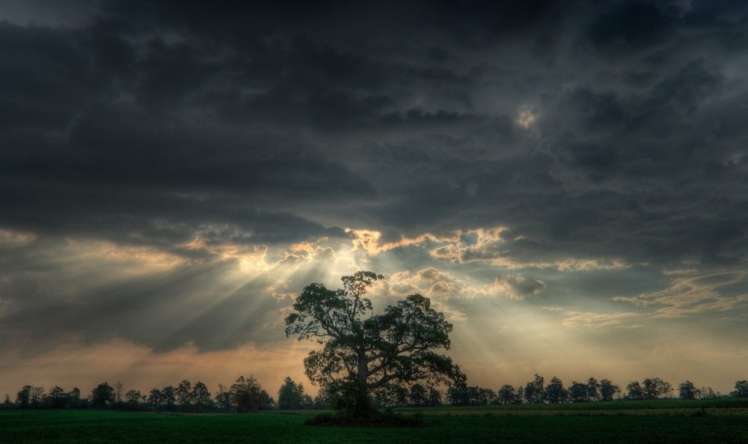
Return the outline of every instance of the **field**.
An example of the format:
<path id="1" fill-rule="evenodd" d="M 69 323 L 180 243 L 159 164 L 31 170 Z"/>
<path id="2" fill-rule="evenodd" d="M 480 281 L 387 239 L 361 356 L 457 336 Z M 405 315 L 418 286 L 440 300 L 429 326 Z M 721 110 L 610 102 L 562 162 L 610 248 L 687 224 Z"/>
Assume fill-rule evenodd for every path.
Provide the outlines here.
<path id="1" fill-rule="evenodd" d="M 106 411 L 0 411 L 0 443 L 103 443 L 112 442 L 135 443 L 324 443 L 331 442 L 392 444 L 396 443 L 471 442 L 541 442 L 608 443 L 641 442 L 662 443 L 748 442 L 748 402 L 735 400 L 693 401 L 615 402 L 556 406 L 535 406 L 467 408 L 445 407 L 433 409 L 402 409 L 403 414 L 422 414 L 426 425 L 418 428 L 362 428 L 316 427 L 304 425 L 305 419 L 313 412 L 266 412 L 250 414 L 178 414 Z"/>

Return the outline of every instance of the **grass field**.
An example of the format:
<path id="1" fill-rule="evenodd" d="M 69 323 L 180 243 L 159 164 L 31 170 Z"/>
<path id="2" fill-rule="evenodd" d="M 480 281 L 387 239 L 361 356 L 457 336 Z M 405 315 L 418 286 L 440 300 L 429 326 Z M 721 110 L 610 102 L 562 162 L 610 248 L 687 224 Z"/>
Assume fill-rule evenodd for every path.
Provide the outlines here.
<path id="1" fill-rule="evenodd" d="M 643 443 L 703 443 L 708 442 L 729 443 L 748 442 L 748 404 L 744 401 L 657 401 L 653 402 L 618 402 L 556 406 L 534 406 L 469 408 L 403 409 L 404 414 L 422 413 L 426 426 L 417 428 L 350 428 L 305 426 L 304 422 L 309 412 L 238 414 L 176 414 L 104 411 L 0 411 L 0 443 L 103 443 L 112 442 L 135 443 L 325 443 L 330 442 L 391 444 L 395 443 L 470 442 L 506 442 Z"/>

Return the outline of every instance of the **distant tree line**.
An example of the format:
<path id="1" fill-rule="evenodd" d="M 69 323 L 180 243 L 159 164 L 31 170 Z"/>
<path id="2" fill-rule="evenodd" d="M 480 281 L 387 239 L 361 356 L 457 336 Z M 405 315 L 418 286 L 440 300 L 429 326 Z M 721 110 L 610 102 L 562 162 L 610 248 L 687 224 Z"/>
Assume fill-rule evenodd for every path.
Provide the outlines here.
<path id="1" fill-rule="evenodd" d="M 447 401 L 452 405 L 525 404 L 550 404 L 607 401 L 616 399 L 631 400 L 652 400 L 672 397 L 673 390 L 671 384 L 658 377 L 648 378 L 641 381 L 633 381 L 626 386 L 625 392 L 622 392 L 619 386 L 606 379 L 599 380 L 593 377 L 581 382 L 574 381 L 566 387 L 560 378 L 553 376 L 547 384 L 543 376 L 536 374 L 532 380 L 521 386 L 503 385 L 496 391 L 476 386 L 470 386 L 465 383 L 450 386 L 447 392 Z M 690 381 L 685 381 L 679 385 L 678 398 L 686 400 L 715 398 L 720 395 L 709 387 L 698 388 Z M 735 386 L 736 390 L 730 395 L 738 397 L 748 397 L 748 381 L 738 381 Z"/>
<path id="2" fill-rule="evenodd" d="M 3 406 L 9 408 L 63 408 L 82 409 L 86 408 L 109 409 L 175 411 L 191 412 L 214 411 L 219 410 L 241 412 L 271 409 L 275 407 L 275 401 L 260 385 L 254 377 L 241 376 L 228 388 L 220 384 L 217 394 L 212 395 L 205 383 L 198 381 L 193 384 L 187 380 L 183 380 L 176 386 L 171 385 L 161 388 L 154 388 L 146 393 L 133 389 L 123 392 L 122 383 L 111 385 L 106 382 L 96 385 L 88 396 L 83 397 L 79 389 L 75 388 L 68 392 L 58 386 L 53 387 L 49 392 L 45 392 L 44 388 L 30 385 L 23 386 L 16 396 L 14 403 L 7 394 Z"/>
<path id="3" fill-rule="evenodd" d="M 272 409 L 291 410 L 336 408 L 342 396 L 330 387 L 322 387 L 314 398 L 306 393 L 302 384 L 287 376 L 278 391 L 277 401 L 265 391 L 254 377 L 241 376 L 229 387 L 219 384 L 217 393 L 212 394 L 203 382 L 182 381 L 177 385 L 151 389 L 147 394 L 133 388 L 125 392 L 121 383 L 111 385 L 106 382 L 99 384 L 85 397 L 77 387 L 67 391 L 57 385 L 47 391 L 41 386 L 24 385 L 17 393 L 14 402 L 8 394 L 0 408 L 108 409 L 195 412 L 217 411 L 230 412 L 246 412 Z M 389 385 L 374 393 L 374 402 L 380 407 L 416 406 L 431 407 L 446 403 L 456 406 L 508 405 L 517 404 L 552 404 L 623 400 L 653 400 L 674 397 L 672 385 L 657 376 L 627 383 L 624 392 L 609 380 L 592 377 L 583 382 L 573 381 L 568 387 L 556 376 L 546 383 L 545 378 L 536 374 L 531 381 L 517 387 L 507 384 L 501 386 L 498 390 L 470 385 L 465 381 L 447 387 L 445 399 L 437 385 L 415 383 L 409 386 Z M 678 385 L 677 398 L 685 400 L 717 398 L 722 395 L 708 387 L 698 388 L 690 381 L 686 380 Z M 740 380 L 735 383 L 735 389 L 729 396 L 748 398 L 748 380 Z"/>

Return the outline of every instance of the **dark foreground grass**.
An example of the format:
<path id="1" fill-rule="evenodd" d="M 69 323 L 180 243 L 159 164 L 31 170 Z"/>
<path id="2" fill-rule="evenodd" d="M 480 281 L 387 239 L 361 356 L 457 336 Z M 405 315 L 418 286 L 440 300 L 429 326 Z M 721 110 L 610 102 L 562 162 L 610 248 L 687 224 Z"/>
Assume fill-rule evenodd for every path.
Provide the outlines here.
<path id="1" fill-rule="evenodd" d="M 304 423 L 304 425 L 334 427 L 338 426 L 353 427 L 377 427 L 381 428 L 396 427 L 404 427 L 408 428 L 421 427 L 425 425 L 421 414 L 406 414 L 380 413 L 364 418 L 360 418 L 351 416 L 332 413 L 321 413 L 316 415 L 308 417 Z"/>
<path id="2" fill-rule="evenodd" d="M 560 443 L 730 443 L 748 442 L 748 415 L 696 414 L 701 409 L 686 409 L 688 413 L 668 415 L 592 415 L 588 414 L 544 415 L 511 415 L 486 413 L 469 415 L 430 415 L 424 410 L 424 426 L 415 428 L 391 427 L 364 428 L 358 427 L 323 427 L 304 425 L 307 415 L 296 413 L 279 413 L 192 415 L 98 411 L 9 411 L 0 413 L 0 443 L 72 443 L 80 444 L 113 442 L 155 444 L 180 443 L 376 443 L 380 444 L 409 443 L 529 442 Z"/>

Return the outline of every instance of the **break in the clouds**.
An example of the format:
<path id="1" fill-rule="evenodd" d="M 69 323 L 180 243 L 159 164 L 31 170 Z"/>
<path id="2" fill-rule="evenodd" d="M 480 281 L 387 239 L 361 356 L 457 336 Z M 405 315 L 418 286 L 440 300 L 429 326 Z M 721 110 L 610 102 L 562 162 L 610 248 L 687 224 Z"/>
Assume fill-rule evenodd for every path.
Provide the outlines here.
<path id="1" fill-rule="evenodd" d="M 335 285 L 338 276 L 366 267 L 389 277 L 376 295 L 379 302 L 416 291 L 428 296 L 455 322 L 453 356 L 481 383 L 517 382 L 534 371 L 580 378 L 598 370 L 601 377 L 635 378 L 656 373 L 726 388 L 746 365 L 748 222 L 748 75 L 748 8 L 741 2 L 705 0 L 578 2 L 411 2 L 359 3 L 36 1 L 0 3 L 0 346 L 5 352 L 0 370 L 22 378 L 24 368 L 67 350 L 108 350 L 186 356 L 195 363 L 208 356 L 257 356 L 297 347 L 282 336 L 281 320 L 298 290 L 313 280 Z M 133 383 L 165 379 L 153 357 L 116 369 Z M 52 382 L 70 369 L 60 365 L 40 377 Z M 259 374 L 270 365 L 247 361 Z"/>

